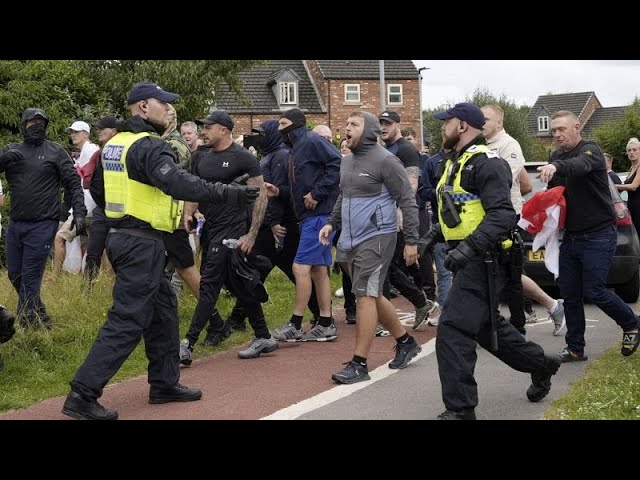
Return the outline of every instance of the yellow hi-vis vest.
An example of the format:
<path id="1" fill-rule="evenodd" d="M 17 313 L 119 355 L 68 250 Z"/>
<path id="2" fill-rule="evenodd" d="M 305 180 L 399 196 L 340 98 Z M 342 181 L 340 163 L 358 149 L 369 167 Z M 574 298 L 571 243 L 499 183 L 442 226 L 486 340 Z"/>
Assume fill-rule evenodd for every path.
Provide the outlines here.
<path id="1" fill-rule="evenodd" d="M 154 186 L 149 185 L 130 179 L 127 172 L 126 159 L 128 151 L 132 144 L 143 137 L 150 136 L 148 132 L 137 133 L 129 132 L 121 132 L 116 135 L 104 145 L 101 155 L 101 160 L 104 173 L 105 207 L 105 213 L 107 217 L 116 219 L 129 215 L 149 223 L 154 229 L 167 232 L 172 232 L 178 228 L 180 224 L 184 203 L 173 199 Z"/>
<path id="2" fill-rule="evenodd" d="M 440 179 L 436 188 L 438 201 L 438 215 L 441 228 L 445 240 L 463 240 L 473 233 L 486 215 L 479 196 L 468 192 L 460 186 L 461 174 L 464 169 L 467 162 L 475 155 L 484 153 L 489 157 L 499 157 L 485 145 L 473 145 L 458 158 L 459 167 L 450 186 L 448 182 L 453 164 L 451 160 L 447 161 L 444 172 L 445 172 Z M 442 192 L 449 192 L 454 203 L 458 208 L 461 222 L 456 227 L 452 228 L 447 227 L 442 218 L 442 207 L 444 203 L 442 196 Z"/>

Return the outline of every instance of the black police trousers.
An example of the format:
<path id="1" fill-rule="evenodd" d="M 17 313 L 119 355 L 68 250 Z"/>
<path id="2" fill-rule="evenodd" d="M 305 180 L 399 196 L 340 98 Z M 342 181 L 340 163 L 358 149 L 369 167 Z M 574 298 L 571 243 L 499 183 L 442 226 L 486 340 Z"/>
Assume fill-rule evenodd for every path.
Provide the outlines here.
<path id="1" fill-rule="evenodd" d="M 443 401 L 448 410 L 457 411 L 468 408 L 474 408 L 478 405 L 477 385 L 473 375 L 477 359 L 476 348 L 477 343 L 512 368 L 518 371 L 528 373 L 545 369 L 544 350 L 539 345 L 525 340 L 515 327 L 499 315 L 497 328 L 498 344 L 497 353 L 490 350 L 491 319 L 490 315 L 487 267 L 479 255 L 455 273 L 439 323 L 436 344 L 436 351 Z M 508 280 L 508 264 L 494 264 L 495 274 L 496 299 Z"/>
<path id="2" fill-rule="evenodd" d="M 106 384 L 117 372 L 139 343 L 144 338 L 146 355 L 149 361 L 148 374 L 148 383 L 162 388 L 173 387 L 179 380 L 179 332 L 176 295 L 163 274 L 165 255 L 164 244 L 159 234 L 157 239 L 140 237 L 124 233 L 109 233 L 106 244 L 107 254 L 116 276 L 113 291 L 113 304 L 107 314 L 107 318 L 85 360 L 76 373 L 71 383 L 72 390 L 89 400 L 100 398 Z"/>

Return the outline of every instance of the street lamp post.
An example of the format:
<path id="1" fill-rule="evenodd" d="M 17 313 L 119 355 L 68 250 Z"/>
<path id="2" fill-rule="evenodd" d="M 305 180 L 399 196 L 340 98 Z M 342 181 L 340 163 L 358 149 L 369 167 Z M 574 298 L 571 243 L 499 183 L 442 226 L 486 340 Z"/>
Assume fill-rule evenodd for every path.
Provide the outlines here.
<path id="1" fill-rule="evenodd" d="M 423 111 L 422 88 L 422 83 L 423 77 L 421 72 L 424 70 L 430 70 L 432 67 L 421 67 L 418 69 L 419 79 L 419 88 L 420 122 L 420 130 L 421 146 L 424 147 L 425 143 L 424 134 Z"/>

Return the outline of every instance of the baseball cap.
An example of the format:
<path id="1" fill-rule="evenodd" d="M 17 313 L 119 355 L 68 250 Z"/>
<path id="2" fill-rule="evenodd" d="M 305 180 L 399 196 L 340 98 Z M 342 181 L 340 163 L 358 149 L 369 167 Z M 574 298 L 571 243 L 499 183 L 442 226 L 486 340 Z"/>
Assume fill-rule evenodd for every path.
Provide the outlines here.
<path id="1" fill-rule="evenodd" d="M 95 126 L 95 128 L 99 129 L 110 128 L 116 128 L 117 122 L 118 124 L 118 120 L 116 117 L 112 116 L 106 116 L 99 120 Z"/>
<path id="2" fill-rule="evenodd" d="M 378 118 L 379 121 L 385 120 L 391 122 L 400 123 L 400 117 L 398 113 L 394 111 L 387 110 L 383 112 L 382 112 Z"/>
<path id="3" fill-rule="evenodd" d="M 177 94 L 165 91 L 155 83 L 147 82 L 142 82 L 134 85 L 129 93 L 127 101 L 128 105 L 134 104 L 139 101 L 151 98 L 155 98 L 163 102 L 170 103 L 176 100 L 180 96 Z"/>
<path id="4" fill-rule="evenodd" d="M 194 122 L 199 125 L 205 124 L 208 125 L 217 124 L 221 125 L 229 129 L 229 130 L 233 130 L 234 126 L 234 122 L 230 116 L 226 111 L 218 110 L 210 113 L 209 116 L 203 119 L 199 119 Z"/>
<path id="5" fill-rule="evenodd" d="M 433 117 L 439 120 L 446 120 L 452 118 L 457 118 L 467 123 L 478 130 L 482 130 L 485 120 L 482 110 L 476 105 L 472 103 L 458 103 L 453 107 L 445 111 L 434 114 Z"/>
<path id="6" fill-rule="evenodd" d="M 84 131 L 88 133 L 90 133 L 90 128 L 89 124 L 83 121 L 75 121 L 71 126 L 65 129 L 66 132 L 70 132 L 75 131 L 75 132 Z"/>
<path id="7" fill-rule="evenodd" d="M 27 108 L 23 113 L 21 120 L 22 123 L 24 123 L 35 118 L 39 116 L 48 122 L 49 118 L 45 111 L 39 108 Z"/>

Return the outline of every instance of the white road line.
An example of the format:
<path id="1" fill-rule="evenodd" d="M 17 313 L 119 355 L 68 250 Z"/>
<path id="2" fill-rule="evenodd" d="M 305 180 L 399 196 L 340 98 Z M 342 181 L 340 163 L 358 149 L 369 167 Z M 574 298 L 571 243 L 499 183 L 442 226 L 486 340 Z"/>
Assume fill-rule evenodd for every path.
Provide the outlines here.
<path id="1" fill-rule="evenodd" d="M 377 368 L 369 373 L 371 380 L 365 381 L 350 385 L 337 385 L 331 389 L 275 412 L 265 417 L 260 420 L 293 420 L 307 413 L 330 404 L 334 402 L 372 385 L 392 375 L 402 371 L 388 368 L 388 363 Z M 412 361 L 412 363 L 435 352 L 435 338 L 422 345 L 422 350 Z"/>

